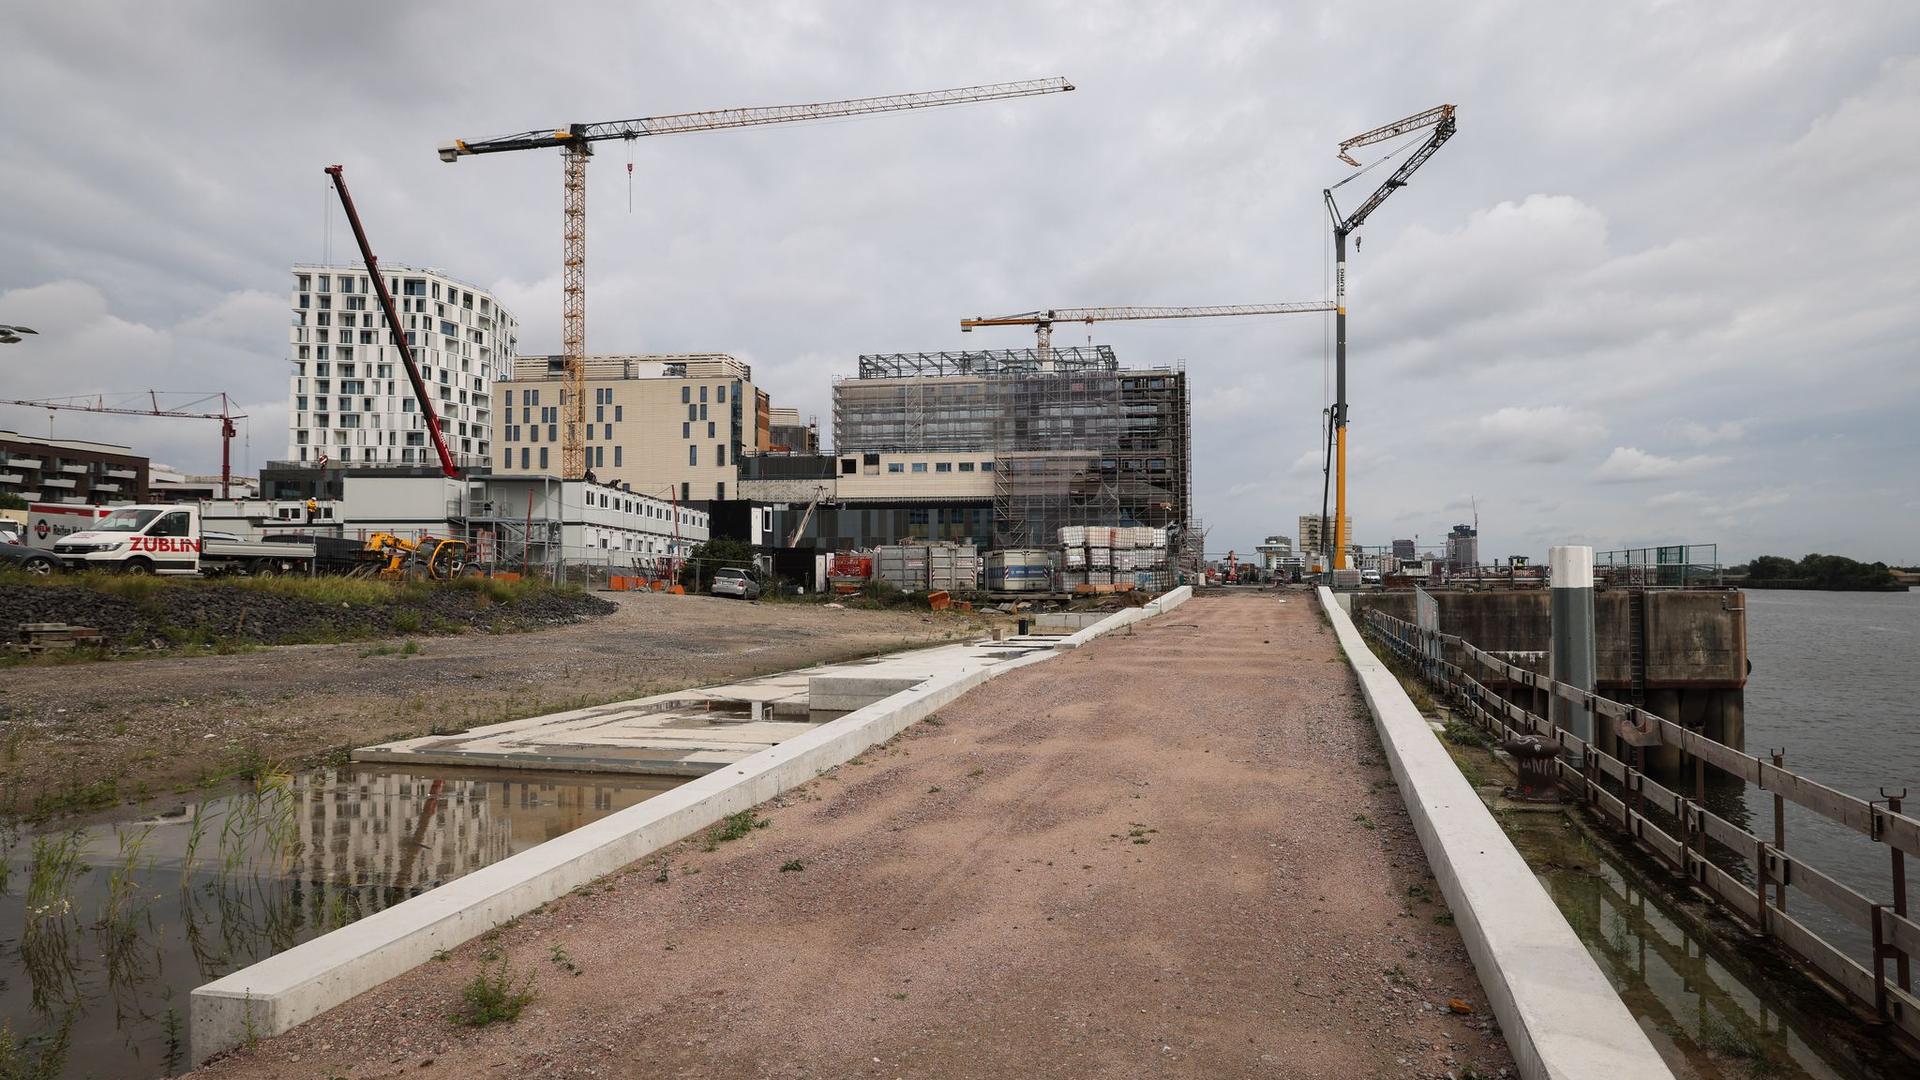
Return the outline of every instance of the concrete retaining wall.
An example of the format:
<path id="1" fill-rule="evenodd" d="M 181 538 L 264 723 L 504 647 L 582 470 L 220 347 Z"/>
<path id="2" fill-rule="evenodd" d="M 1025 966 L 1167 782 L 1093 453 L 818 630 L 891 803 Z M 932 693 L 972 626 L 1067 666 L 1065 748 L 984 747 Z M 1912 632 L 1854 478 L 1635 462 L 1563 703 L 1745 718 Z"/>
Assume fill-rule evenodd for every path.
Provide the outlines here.
<path id="1" fill-rule="evenodd" d="M 1393 675 L 1366 647 L 1352 621 L 1324 586 L 1318 595 L 1361 685 L 1394 776 L 1432 870 L 1452 912 L 1521 1075 L 1529 1080 L 1671 1080 L 1672 1074 L 1572 930 Z"/>
<path id="2" fill-rule="evenodd" d="M 492 928 L 821 774 L 896 734 L 991 678 L 1053 655 L 1049 650 L 987 666 L 938 675 L 736 763 L 202 986 L 191 997 L 191 1049 L 195 1065 L 248 1039 L 281 1033 Z M 1119 613 L 1073 636 L 1085 640 L 1184 602 L 1185 597 Z"/>
<path id="3" fill-rule="evenodd" d="M 1181 586 L 1140 607 L 1123 609 L 1061 640 L 1055 647 L 1064 649 L 1076 648 L 1104 634 L 1144 619 L 1156 616 L 1179 606 L 1192 597 L 1192 589 L 1188 586 Z"/>

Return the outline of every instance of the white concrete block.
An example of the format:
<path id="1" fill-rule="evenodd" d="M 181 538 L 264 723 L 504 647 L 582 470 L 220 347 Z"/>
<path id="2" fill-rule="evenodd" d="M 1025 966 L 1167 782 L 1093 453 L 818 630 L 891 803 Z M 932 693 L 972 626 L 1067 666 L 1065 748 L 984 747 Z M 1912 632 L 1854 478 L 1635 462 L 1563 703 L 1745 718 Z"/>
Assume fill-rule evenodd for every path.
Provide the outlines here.
<path id="1" fill-rule="evenodd" d="M 1319 587 L 1318 595 L 1362 687 L 1394 776 L 1430 866 L 1449 905 L 1521 1076 L 1531 1080 L 1671 1080 L 1672 1074 L 1569 925 L 1388 668 L 1369 649 L 1330 589 Z"/>

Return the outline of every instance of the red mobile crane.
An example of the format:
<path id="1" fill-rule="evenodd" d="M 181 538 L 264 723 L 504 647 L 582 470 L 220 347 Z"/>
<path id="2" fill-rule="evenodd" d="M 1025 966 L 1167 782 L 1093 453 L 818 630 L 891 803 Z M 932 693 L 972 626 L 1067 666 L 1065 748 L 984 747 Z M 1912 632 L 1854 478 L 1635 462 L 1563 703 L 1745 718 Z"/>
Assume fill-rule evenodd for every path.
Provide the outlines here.
<path id="1" fill-rule="evenodd" d="M 389 289 L 380 271 L 343 177 L 343 165 L 333 165 L 324 170 L 332 179 L 359 247 L 382 308 L 392 340 L 397 348 L 419 404 L 445 476 L 456 479 L 461 475 L 451 456 L 440 428 L 437 414 L 430 399 L 427 386 L 413 357 L 406 333 L 400 321 Z"/>

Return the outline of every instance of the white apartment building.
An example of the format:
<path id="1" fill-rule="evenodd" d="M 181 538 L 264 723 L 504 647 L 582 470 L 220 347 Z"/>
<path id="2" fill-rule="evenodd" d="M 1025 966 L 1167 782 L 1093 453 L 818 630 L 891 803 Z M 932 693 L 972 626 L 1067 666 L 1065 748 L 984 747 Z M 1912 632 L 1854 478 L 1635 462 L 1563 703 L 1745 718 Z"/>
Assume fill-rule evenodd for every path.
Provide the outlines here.
<path id="1" fill-rule="evenodd" d="M 341 466 L 435 464 L 438 459 L 396 346 L 365 268 L 302 263 L 293 267 L 288 461 Z M 389 266 L 382 268 L 417 364 L 429 389 L 442 434 L 457 465 L 486 469 L 493 453 L 493 381 L 505 374 L 517 347 L 517 321 L 490 294 L 436 270 Z"/>
<path id="2" fill-rule="evenodd" d="M 586 466 L 599 482 L 624 484 L 637 493 L 688 503 L 738 497 L 736 478 L 739 459 L 767 448 L 766 397 L 754 387 L 750 366 L 724 353 L 681 355 L 606 355 L 585 357 L 587 401 L 585 435 Z M 515 357 L 510 375 L 494 386 L 500 405 L 494 420 L 494 473 L 504 475 L 558 475 L 561 470 L 561 399 L 563 367 L 561 357 Z"/>

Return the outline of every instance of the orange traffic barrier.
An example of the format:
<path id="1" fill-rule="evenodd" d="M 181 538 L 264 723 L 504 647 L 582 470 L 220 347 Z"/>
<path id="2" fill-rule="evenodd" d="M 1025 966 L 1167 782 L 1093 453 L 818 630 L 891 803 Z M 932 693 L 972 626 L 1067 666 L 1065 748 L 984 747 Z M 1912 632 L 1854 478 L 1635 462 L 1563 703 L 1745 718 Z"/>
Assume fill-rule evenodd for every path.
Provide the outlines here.
<path id="1" fill-rule="evenodd" d="M 666 586 L 663 581 L 656 579 L 650 583 L 651 590 L 657 592 L 664 591 Z"/>
<path id="2" fill-rule="evenodd" d="M 684 587 L 678 584 L 674 584 L 666 590 L 669 595 L 685 595 L 686 591 Z"/>

